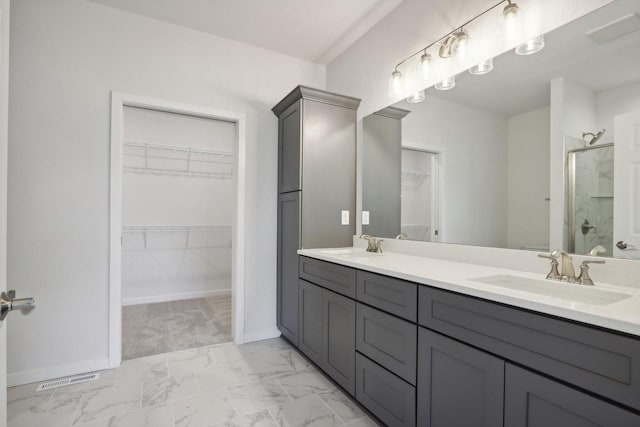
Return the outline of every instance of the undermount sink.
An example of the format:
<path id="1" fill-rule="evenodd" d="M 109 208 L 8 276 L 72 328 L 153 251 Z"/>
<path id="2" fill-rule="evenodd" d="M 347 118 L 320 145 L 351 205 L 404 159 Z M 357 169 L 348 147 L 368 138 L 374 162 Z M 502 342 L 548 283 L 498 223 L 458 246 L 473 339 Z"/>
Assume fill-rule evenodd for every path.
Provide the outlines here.
<path id="1" fill-rule="evenodd" d="M 365 250 L 356 248 L 338 248 L 336 249 L 326 249 L 320 250 L 320 252 L 329 255 L 333 255 L 349 257 L 363 257 L 378 256 L 383 255 L 378 253 L 366 252 Z"/>
<path id="2" fill-rule="evenodd" d="M 602 306 L 621 301 L 632 296 L 627 294 L 580 285 L 560 282 L 556 281 L 540 280 L 508 275 L 496 275 L 472 279 L 471 280 L 477 282 L 541 295 L 568 300 L 577 303 L 582 303 L 592 305 Z"/>

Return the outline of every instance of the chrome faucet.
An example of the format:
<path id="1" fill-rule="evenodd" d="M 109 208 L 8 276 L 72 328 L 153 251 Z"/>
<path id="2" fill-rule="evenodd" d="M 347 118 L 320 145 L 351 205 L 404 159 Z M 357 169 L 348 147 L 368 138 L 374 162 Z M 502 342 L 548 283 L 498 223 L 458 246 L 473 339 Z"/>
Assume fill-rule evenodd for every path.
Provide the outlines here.
<path id="1" fill-rule="evenodd" d="M 406 233 L 402 232 L 396 236 L 395 239 L 399 240 L 404 239 L 408 239 L 408 235 Z"/>
<path id="2" fill-rule="evenodd" d="M 359 237 L 363 239 L 367 240 L 368 245 L 366 251 L 369 252 L 378 253 L 382 253 L 382 244 L 383 240 L 374 238 L 374 237 L 364 234 Z"/>

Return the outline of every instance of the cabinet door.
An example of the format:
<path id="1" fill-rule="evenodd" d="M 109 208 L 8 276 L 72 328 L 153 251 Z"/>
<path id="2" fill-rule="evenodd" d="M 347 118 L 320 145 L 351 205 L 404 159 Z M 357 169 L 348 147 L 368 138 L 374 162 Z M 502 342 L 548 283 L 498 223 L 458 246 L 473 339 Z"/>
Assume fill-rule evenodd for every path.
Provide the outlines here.
<path id="1" fill-rule="evenodd" d="M 299 284 L 299 349 L 314 362 L 320 366 L 322 362 L 323 334 L 323 288 L 300 279 Z"/>
<path id="2" fill-rule="evenodd" d="M 504 367 L 504 361 L 488 354 L 423 328 L 419 328 L 418 359 L 418 425 L 432 427 L 494 427 L 503 425 Z"/>
<path id="3" fill-rule="evenodd" d="M 297 251 L 299 247 L 299 221 L 300 215 L 299 192 L 285 193 L 279 196 L 278 217 L 278 258 L 277 281 L 277 325 L 284 336 L 297 346 L 298 343 L 298 304 L 299 300 L 298 289 L 298 258 Z"/>
<path id="4" fill-rule="evenodd" d="M 603 401 L 592 396 L 529 371 L 507 364 L 505 380 L 505 427 L 623 427 L 640 426 L 640 416 Z"/>
<path id="5" fill-rule="evenodd" d="M 416 427 L 416 391 L 414 387 L 359 353 L 356 353 L 356 399 L 388 426 L 393 427 Z"/>
<path id="6" fill-rule="evenodd" d="M 283 112 L 279 117 L 279 125 L 278 146 L 279 154 L 278 177 L 278 183 L 279 193 L 283 193 L 301 190 L 301 176 L 300 172 L 301 164 L 301 146 L 302 142 L 301 127 L 301 103 L 299 100 Z"/>
<path id="7" fill-rule="evenodd" d="M 351 394 L 355 394 L 355 328 L 356 308 L 355 301 L 330 291 L 323 290 L 323 361 L 322 365 L 326 373 Z"/>

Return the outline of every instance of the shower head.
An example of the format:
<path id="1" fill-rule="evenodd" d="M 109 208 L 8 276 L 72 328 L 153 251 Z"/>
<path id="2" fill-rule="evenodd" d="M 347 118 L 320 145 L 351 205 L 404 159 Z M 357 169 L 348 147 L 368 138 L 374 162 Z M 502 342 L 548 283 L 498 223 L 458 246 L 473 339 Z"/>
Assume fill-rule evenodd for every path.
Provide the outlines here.
<path id="1" fill-rule="evenodd" d="M 606 129 L 601 129 L 601 130 L 595 133 L 589 132 L 583 132 L 582 137 L 583 135 L 583 141 L 589 145 L 592 145 L 596 143 L 606 131 Z M 591 139 L 587 141 L 587 137 L 591 137 Z"/>

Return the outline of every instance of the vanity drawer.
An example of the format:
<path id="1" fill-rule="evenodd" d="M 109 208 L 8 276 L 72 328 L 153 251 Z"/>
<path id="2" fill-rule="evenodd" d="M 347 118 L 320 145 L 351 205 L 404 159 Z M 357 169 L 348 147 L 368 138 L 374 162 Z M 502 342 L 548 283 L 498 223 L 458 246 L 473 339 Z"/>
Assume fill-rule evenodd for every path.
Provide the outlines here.
<path id="1" fill-rule="evenodd" d="M 413 385 L 416 385 L 417 332 L 416 325 L 358 303 L 356 310 L 356 349 Z"/>
<path id="2" fill-rule="evenodd" d="M 333 291 L 349 297 L 355 299 L 356 293 L 356 270 L 348 267 L 302 256 L 299 259 L 299 274 L 301 278 Z"/>
<path id="3" fill-rule="evenodd" d="M 419 288 L 419 324 L 495 354 L 634 408 L 640 409 L 640 340 L 566 320 L 539 314 L 425 286 Z"/>
<path id="4" fill-rule="evenodd" d="M 413 322 L 417 322 L 417 285 L 409 282 L 368 272 L 357 270 L 357 300 L 393 314 Z"/>
<path id="5" fill-rule="evenodd" d="M 395 427 L 416 426 L 416 393 L 415 388 L 378 365 L 360 354 L 356 352 L 356 399 L 383 422 L 387 426 Z"/>

